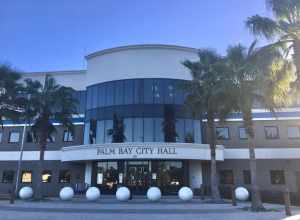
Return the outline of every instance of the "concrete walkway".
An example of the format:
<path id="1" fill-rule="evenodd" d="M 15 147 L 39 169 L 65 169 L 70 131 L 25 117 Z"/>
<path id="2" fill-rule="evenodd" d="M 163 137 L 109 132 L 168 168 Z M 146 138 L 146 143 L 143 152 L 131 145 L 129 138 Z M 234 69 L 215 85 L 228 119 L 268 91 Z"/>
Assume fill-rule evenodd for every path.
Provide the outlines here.
<path id="1" fill-rule="evenodd" d="M 51 198 L 41 202 L 29 201 L 22 201 L 18 200 L 15 204 L 9 204 L 8 201 L 0 201 L 0 220 L 10 220 L 19 219 L 26 220 L 37 219 L 48 220 L 65 219 L 80 220 L 87 219 L 91 220 L 96 219 L 106 219 L 111 220 L 116 219 L 120 220 L 125 219 L 135 220 L 162 219 L 175 220 L 180 219 L 188 220 L 193 219 L 220 220 L 225 219 L 233 220 L 237 219 L 248 220 L 278 220 L 285 217 L 283 205 L 265 204 L 267 212 L 255 213 L 242 209 L 251 205 L 248 203 L 240 203 L 234 208 L 230 203 L 216 204 L 210 203 L 206 200 L 195 199 L 190 202 L 182 202 L 174 197 L 167 197 L 156 203 L 150 202 L 143 197 L 137 197 L 130 201 L 126 202 L 119 202 L 113 197 L 107 196 L 96 202 L 88 202 L 83 198 L 76 198 L 71 201 L 64 202 L 56 198 Z M 300 214 L 300 207 L 292 207 L 293 214 Z"/>

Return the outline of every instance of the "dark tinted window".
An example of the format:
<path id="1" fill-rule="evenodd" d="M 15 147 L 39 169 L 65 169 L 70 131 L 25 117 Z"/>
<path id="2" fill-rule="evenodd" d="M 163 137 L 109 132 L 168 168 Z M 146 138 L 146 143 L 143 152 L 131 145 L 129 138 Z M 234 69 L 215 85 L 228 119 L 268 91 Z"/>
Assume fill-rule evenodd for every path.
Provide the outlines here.
<path id="1" fill-rule="evenodd" d="M 115 84 L 115 105 L 123 105 L 124 103 L 124 81 L 122 80 L 120 81 L 116 81 Z"/>
<path id="2" fill-rule="evenodd" d="M 14 175 L 14 171 L 8 170 L 4 170 L 3 172 L 2 179 L 2 183 L 6 183 L 9 184 L 13 183 Z"/>
<path id="3" fill-rule="evenodd" d="M 285 184 L 285 178 L 284 171 L 282 170 L 271 170 L 270 173 L 271 179 L 271 183 L 275 185 L 280 185 Z"/>
<path id="4" fill-rule="evenodd" d="M 234 179 L 233 172 L 232 170 L 224 170 L 220 171 L 220 184 L 232 184 L 234 183 Z"/>
<path id="5" fill-rule="evenodd" d="M 153 102 L 153 80 L 151 79 L 145 79 L 144 82 L 144 104 L 152 104 Z"/>
<path id="6" fill-rule="evenodd" d="M 124 83 L 124 104 L 133 104 L 134 102 L 134 81 L 132 80 L 125 80 Z"/>

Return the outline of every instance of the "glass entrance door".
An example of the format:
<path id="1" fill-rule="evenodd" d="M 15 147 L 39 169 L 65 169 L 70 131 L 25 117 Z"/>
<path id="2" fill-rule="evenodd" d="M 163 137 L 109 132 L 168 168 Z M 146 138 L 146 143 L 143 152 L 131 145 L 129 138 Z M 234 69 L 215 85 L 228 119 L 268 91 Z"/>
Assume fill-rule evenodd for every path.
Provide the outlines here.
<path id="1" fill-rule="evenodd" d="M 149 162 L 147 161 L 128 161 L 127 164 L 127 185 L 134 194 L 144 194 L 146 191 L 149 185 Z"/>

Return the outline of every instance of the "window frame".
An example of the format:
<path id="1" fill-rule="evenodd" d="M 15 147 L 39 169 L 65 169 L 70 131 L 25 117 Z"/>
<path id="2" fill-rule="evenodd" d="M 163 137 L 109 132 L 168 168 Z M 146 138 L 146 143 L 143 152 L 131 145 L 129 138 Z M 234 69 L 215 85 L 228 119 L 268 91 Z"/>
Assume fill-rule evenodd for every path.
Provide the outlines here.
<path id="1" fill-rule="evenodd" d="M 22 170 L 21 175 L 21 183 L 26 184 L 31 184 L 33 180 L 32 181 L 33 177 L 33 173 L 32 170 Z M 30 173 L 30 182 L 26 182 L 28 181 L 25 182 L 23 179 L 23 175 L 26 173 Z"/>
<path id="2" fill-rule="evenodd" d="M 12 184 L 14 181 L 15 171 L 13 170 L 3 170 L 2 175 L 1 183 L 6 184 Z M 12 174 L 12 179 L 9 181 L 4 181 L 4 179 L 5 175 L 3 174 L 8 173 Z"/>
<path id="3" fill-rule="evenodd" d="M 225 170 L 220 170 L 219 173 L 219 179 L 220 177 L 219 182 L 219 184 L 224 185 L 233 185 L 235 183 L 234 176 L 234 171 L 231 169 L 223 169 Z M 232 176 L 232 182 L 227 182 L 225 176 L 221 174 L 225 174 L 226 172 L 230 172 Z"/>
<path id="4" fill-rule="evenodd" d="M 230 130 L 228 126 L 224 126 L 224 127 L 219 126 L 215 128 L 216 138 L 218 140 L 230 140 Z M 217 132 L 218 128 L 219 130 L 220 128 L 227 129 L 228 133 L 228 138 L 219 138 Z"/>
<path id="5" fill-rule="evenodd" d="M 239 139 L 242 140 L 248 140 L 248 136 L 246 130 L 246 128 L 241 126 L 239 128 L 238 126 Z M 245 129 L 245 131 L 246 137 L 242 138 L 244 137 L 241 137 L 241 132 L 240 134 L 241 129 Z"/>
<path id="6" fill-rule="evenodd" d="M 74 134 L 73 134 L 68 130 L 64 130 L 63 133 L 63 142 L 73 142 L 74 140 L 74 136 L 75 138 Z M 68 135 L 66 141 L 65 139 L 65 135 L 66 133 L 70 134 Z M 72 139 L 71 140 L 69 139 L 71 135 Z"/>
<path id="7" fill-rule="evenodd" d="M 12 144 L 16 144 L 20 142 L 20 131 L 16 131 L 12 130 L 13 131 L 9 131 L 8 143 Z M 18 141 L 16 141 L 12 142 L 11 139 L 11 135 L 14 133 L 18 133 Z"/>
<path id="8" fill-rule="evenodd" d="M 42 172 L 42 176 L 41 180 L 42 178 L 42 183 L 51 183 L 52 181 L 52 177 L 53 175 L 51 170 L 43 170 Z M 44 181 L 43 179 L 43 175 L 46 175 L 44 174 L 49 174 L 50 178 L 50 180 L 48 181 Z"/>
<path id="9" fill-rule="evenodd" d="M 300 139 L 300 126 L 295 125 L 293 126 L 288 126 L 287 129 L 287 133 L 288 139 Z M 290 137 L 289 134 L 289 128 L 298 128 L 299 132 L 299 136 L 297 137 Z"/>
<path id="10" fill-rule="evenodd" d="M 60 171 L 59 169 L 59 174 L 58 183 L 63 184 L 70 184 L 71 182 L 72 177 L 71 172 L 69 169 L 61 169 Z M 65 179 L 65 174 L 63 179 L 62 177 L 61 179 L 62 175 L 63 172 L 68 173 L 69 173 L 69 178 L 68 176 L 69 180 L 67 181 L 63 181 L 61 180 Z"/>
<path id="11" fill-rule="evenodd" d="M 280 139 L 279 128 L 277 125 L 267 125 L 269 126 L 264 126 L 265 139 L 270 140 L 275 140 Z M 277 134 L 277 136 L 275 137 L 268 137 L 267 134 L 267 130 L 266 129 L 269 128 L 276 128 Z"/>
<path id="12" fill-rule="evenodd" d="M 270 170 L 270 181 L 272 185 L 284 185 L 286 184 L 285 171 L 283 170 Z M 274 178 L 276 177 L 272 175 L 276 174 L 275 173 L 282 175 L 281 177 L 283 178 L 280 180 L 281 181 L 277 183 Z"/>

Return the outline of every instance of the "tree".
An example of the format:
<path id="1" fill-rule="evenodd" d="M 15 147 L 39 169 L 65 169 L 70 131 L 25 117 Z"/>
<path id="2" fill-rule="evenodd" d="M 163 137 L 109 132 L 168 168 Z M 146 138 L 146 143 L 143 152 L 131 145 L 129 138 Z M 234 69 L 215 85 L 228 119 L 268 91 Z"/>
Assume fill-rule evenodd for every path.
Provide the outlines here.
<path id="1" fill-rule="evenodd" d="M 119 119 L 115 113 L 113 116 L 113 128 L 108 130 L 108 135 L 111 135 L 112 137 L 112 143 L 123 143 L 126 139 L 125 135 L 124 134 L 124 124 L 123 119 Z"/>
<path id="2" fill-rule="evenodd" d="M 235 87 L 232 87 L 235 101 L 235 105 L 242 114 L 244 126 L 248 137 L 249 156 L 250 170 L 251 174 L 252 202 L 251 207 L 253 211 L 259 211 L 264 209 L 261 199 L 259 189 L 257 182 L 256 172 L 257 168 L 255 154 L 255 135 L 252 114 L 252 109 L 254 105 L 258 103 L 271 111 L 275 114 L 275 110 L 285 105 L 287 101 L 287 95 L 289 91 L 289 85 L 292 79 L 292 64 L 282 58 L 280 51 L 273 49 L 275 50 L 256 49 L 256 40 L 248 49 L 240 45 L 229 47 L 227 51 L 227 62 L 231 73 L 235 83 Z"/>
<path id="3" fill-rule="evenodd" d="M 297 79 L 292 84 L 294 88 L 300 89 L 300 0 L 266 0 L 267 6 L 273 11 L 274 19 L 268 17 L 264 17 L 257 15 L 252 16 L 247 19 L 246 25 L 254 35 L 263 37 L 267 39 L 272 41 L 269 45 L 265 46 L 266 49 L 270 48 L 279 48 L 283 50 L 286 55 L 293 55 L 293 62 L 296 68 L 296 73 Z"/>
<path id="4" fill-rule="evenodd" d="M 72 115 L 77 114 L 76 107 L 77 100 L 75 100 L 73 95 L 74 91 L 72 88 L 62 86 L 56 83 L 55 79 L 48 75 L 46 75 L 44 85 L 38 81 L 33 81 L 30 79 L 25 79 L 25 92 L 30 95 L 27 105 L 28 106 L 26 114 L 32 124 L 31 129 L 38 141 L 40 154 L 39 155 L 39 160 L 37 168 L 37 174 L 35 192 L 35 199 L 42 199 L 42 177 L 44 156 L 48 138 L 56 131 L 56 129 L 53 123 L 57 122 L 61 123 L 63 127 L 67 128 L 69 132 L 73 133 L 74 129 L 72 121 Z"/>
<path id="5" fill-rule="evenodd" d="M 8 119 L 15 120 L 13 121 L 18 120 L 21 116 L 21 108 L 23 105 L 24 101 L 23 97 L 19 95 L 22 91 L 22 85 L 19 81 L 21 77 L 21 74 L 17 71 L 6 65 L 1 65 L 0 68 L 0 124 L 3 125 L 3 120 Z"/>
<path id="6" fill-rule="evenodd" d="M 212 50 L 208 49 L 199 49 L 199 61 L 195 62 L 190 61 L 186 61 L 182 64 L 190 70 L 192 77 L 192 81 L 187 83 L 184 88 L 188 94 L 186 100 L 187 108 L 191 110 L 195 114 L 207 118 L 207 123 L 208 127 L 207 131 L 211 154 L 211 186 L 212 198 L 216 200 L 220 199 L 220 195 L 217 180 L 216 157 L 216 144 L 215 121 L 218 117 L 222 122 L 228 113 L 232 110 L 233 106 L 231 100 L 232 95 L 228 93 L 232 91 L 232 81 L 227 77 L 228 73 L 226 64 L 221 56 Z"/>

